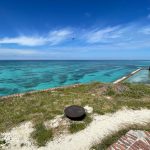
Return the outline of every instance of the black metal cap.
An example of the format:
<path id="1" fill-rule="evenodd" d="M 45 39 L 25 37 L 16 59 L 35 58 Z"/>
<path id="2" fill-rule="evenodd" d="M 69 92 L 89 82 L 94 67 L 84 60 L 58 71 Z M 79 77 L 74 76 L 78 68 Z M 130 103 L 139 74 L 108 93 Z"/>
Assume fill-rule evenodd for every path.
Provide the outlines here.
<path id="1" fill-rule="evenodd" d="M 66 116 L 67 117 L 72 120 L 81 120 L 85 117 L 86 113 L 84 108 L 80 106 L 75 105 L 71 105 L 73 106 L 66 107 L 64 111 L 64 112 Z"/>

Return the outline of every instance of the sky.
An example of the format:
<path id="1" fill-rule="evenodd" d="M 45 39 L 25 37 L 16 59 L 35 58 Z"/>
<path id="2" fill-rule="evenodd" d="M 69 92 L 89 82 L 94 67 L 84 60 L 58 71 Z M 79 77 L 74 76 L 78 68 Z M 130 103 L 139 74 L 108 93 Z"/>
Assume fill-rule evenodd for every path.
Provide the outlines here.
<path id="1" fill-rule="evenodd" d="M 135 60 L 139 59 L 146 60 L 150 60 L 150 0 L 12 0 L 0 0 L 0 60 L 40 60 L 83 60 L 127 60 Z"/>

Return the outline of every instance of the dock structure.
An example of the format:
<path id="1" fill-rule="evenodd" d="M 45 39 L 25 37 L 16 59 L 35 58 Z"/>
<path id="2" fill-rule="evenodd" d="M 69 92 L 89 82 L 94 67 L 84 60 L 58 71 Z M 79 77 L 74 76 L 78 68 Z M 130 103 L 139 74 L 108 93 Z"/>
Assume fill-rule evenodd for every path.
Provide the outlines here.
<path id="1" fill-rule="evenodd" d="M 128 75 L 121 78 L 113 82 L 113 84 L 116 84 L 121 82 L 132 76 L 143 69 L 144 68 L 139 68 L 141 69 L 138 69 L 132 72 Z"/>

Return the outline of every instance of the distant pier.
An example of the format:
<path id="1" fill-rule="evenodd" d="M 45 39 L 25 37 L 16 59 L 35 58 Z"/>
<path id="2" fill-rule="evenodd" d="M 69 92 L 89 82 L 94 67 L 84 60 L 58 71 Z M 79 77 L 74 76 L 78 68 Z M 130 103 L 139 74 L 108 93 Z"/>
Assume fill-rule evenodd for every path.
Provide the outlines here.
<path id="1" fill-rule="evenodd" d="M 116 84 L 121 82 L 132 76 L 138 72 L 142 70 L 143 70 L 143 68 L 139 68 L 141 69 L 138 69 L 132 72 L 128 75 L 121 78 L 113 82 L 113 84 Z"/>

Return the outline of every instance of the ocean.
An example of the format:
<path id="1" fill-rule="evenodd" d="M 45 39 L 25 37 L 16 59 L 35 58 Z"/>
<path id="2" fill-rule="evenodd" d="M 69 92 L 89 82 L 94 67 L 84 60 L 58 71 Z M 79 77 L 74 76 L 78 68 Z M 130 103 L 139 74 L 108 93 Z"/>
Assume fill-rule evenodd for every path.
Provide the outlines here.
<path id="1" fill-rule="evenodd" d="M 101 82 L 105 82 L 107 83 L 112 82 L 126 75 L 140 67 L 145 67 L 150 66 L 150 61 L 146 61 L 136 60 L 137 61 L 130 60 L 126 60 L 122 61 L 118 60 L 108 60 L 92 61 L 88 60 L 82 61 L 76 60 L 78 61 L 45 61 L 41 60 L 33 61 L 25 61 L 21 60 L 23 61 L 0 61 L 0 96 L 4 96 L 18 93 L 22 93 L 30 91 L 47 89 L 48 88 L 56 87 L 75 84 L 82 83 L 88 83 L 97 81 Z"/>

